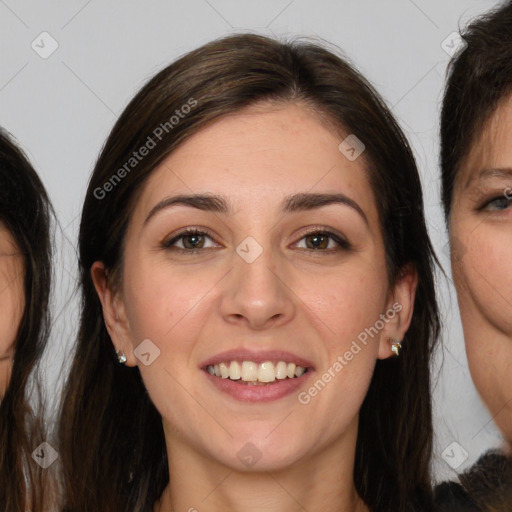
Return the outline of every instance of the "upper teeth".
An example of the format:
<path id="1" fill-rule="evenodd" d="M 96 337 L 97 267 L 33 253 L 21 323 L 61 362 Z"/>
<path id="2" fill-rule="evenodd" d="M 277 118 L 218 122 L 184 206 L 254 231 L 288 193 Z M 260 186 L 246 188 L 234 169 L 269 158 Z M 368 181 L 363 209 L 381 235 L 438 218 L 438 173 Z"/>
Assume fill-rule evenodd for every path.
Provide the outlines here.
<path id="1" fill-rule="evenodd" d="M 237 380 L 242 379 L 243 381 L 254 382 L 258 381 L 263 383 L 290 378 L 299 377 L 303 375 L 306 370 L 303 366 L 297 366 L 293 363 L 287 363 L 283 361 L 279 361 L 275 363 L 271 361 L 267 361 L 260 364 L 250 361 L 244 361 L 240 364 L 237 360 L 208 366 L 207 371 L 212 375 L 233 380 Z"/>

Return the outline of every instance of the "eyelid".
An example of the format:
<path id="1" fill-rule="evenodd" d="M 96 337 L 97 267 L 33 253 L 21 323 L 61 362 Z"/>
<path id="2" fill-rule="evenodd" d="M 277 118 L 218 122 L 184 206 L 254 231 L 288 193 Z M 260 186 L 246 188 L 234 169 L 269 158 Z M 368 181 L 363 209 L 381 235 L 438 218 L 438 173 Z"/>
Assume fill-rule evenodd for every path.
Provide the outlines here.
<path id="1" fill-rule="evenodd" d="M 171 245 L 175 243 L 182 238 L 188 235 L 192 235 L 196 234 L 206 236 L 216 243 L 212 232 L 207 228 L 199 226 L 185 228 L 164 238 L 160 245 L 165 248 L 170 248 L 174 245 Z M 197 252 L 203 249 L 182 249 L 177 247 L 174 249 L 189 252 Z"/>
<path id="2" fill-rule="evenodd" d="M 217 244 L 212 232 L 208 228 L 197 226 L 185 228 L 178 232 L 167 237 L 161 242 L 161 246 L 168 249 L 173 248 L 178 251 L 190 253 L 195 253 L 203 251 L 205 249 L 183 249 L 179 247 L 172 247 L 176 242 L 186 236 L 196 234 L 208 237 Z M 338 249 L 342 249 L 348 250 L 352 248 L 352 245 L 344 235 L 325 226 L 314 226 L 307 229 L 301 233 L 299 238 L 292 244 L 295 245 L 308 236 L 316 234 L 324 235 L 333 240 L 338 245 Z M 331 253 L 337 249 L 321 249 L 317 251 L 313 249 L 300 249 L 310 252 L 324 252 Z"/>
<path id="3" fill-rule="evenodd" d="M 347 249 L 352 249 L 352 245 L 346 237 L 342 234 L 326 226 L 314 226 L 301 233 L 300 237 L 295 244 L 296 244 L 304 238 L 311 235 L 318 234 L 322 234 L 334 240 L 338 244 L 339 248 L 349 250 Z M 316 252 L 332 252 L 334 249 L 323 249 Z M 314 251 L 313 249 L 308 251 Z"/>
<path id="4" fill-rule="evenodd" d="M 507 201 L 509 205 L 512 205 L 512 198 L 504 194 L 506 193 L 501 193 L 503 194 L 496 195 L 486 199 L 477 207 L 477 211 L 489 211 L 488 208 L 493 202 L 498 201 Z M 494 211 L 496 210 L 492 210 L 490 211 Z"/>

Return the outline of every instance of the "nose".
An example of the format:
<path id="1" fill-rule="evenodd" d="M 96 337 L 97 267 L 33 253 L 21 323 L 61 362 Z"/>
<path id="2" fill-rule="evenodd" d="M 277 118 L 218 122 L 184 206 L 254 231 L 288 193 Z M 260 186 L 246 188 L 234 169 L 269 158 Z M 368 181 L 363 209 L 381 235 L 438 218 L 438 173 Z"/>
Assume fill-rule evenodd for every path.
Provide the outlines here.
<path id="1" fill-rule="evenodd" d="M 277 265 L 278 258 L 267 246 L 257 258 L 251 262 L 247 261 L 236 252 L 233 257 L 233 267 L 224 283 L 224 287 L 221 304 L 221 313 L 227 322 L 234 324 L 244 324 L 253 329 L 260 330 L 285 324 L 292 320 L 295 313 L 295 298 L 291 286 L 291 276 L 285 270 L 284 265 Z"/>

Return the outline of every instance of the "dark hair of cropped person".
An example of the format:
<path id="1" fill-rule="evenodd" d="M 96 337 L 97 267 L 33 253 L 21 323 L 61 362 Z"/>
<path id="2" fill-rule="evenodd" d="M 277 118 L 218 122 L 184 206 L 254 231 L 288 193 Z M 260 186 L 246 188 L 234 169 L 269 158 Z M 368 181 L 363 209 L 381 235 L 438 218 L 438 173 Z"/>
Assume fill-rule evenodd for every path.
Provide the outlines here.
<path id="1" fill-rule="evenodd" d="M 113 287 L 122 282 L 123 242 L 134 207 L 151 172 L 177 147 L 212 122 L 255 104 L 283 105 L 296 103 L 317 113 L 342 138 L 354 133 L 366 146 L 364 154 L 382 226 L 389 280 L 392 285 L 406 265 L 416 268 L 419 278 L 412 322 L 400 358 L 378 361 L 360 416 L 354 475 L 356 490 L 372 511 L 430 510 L 431 489 L 430 458 L 432 447 L 432 427 L 429 364 L 438 335 L 439 323 L 433 278 L 435 260 L 425 225 L 420 181 L 412 152 L 394 118 L 369 83 L 340 56 L 311 41 L 279 41 L 259 35 L 241 34 L 218 39 L 186 54 L 154 76 L 133 98 L 114 126 L 95 165 L 85 199 L 79 232 L 79 251 L 82 298 L 82 311 L 77 346 L 61 409 L 60 432 L 66 511 L 143 511 L 153 506 L 170 479 L 161 417 L 146 392 L 138 369 L 119 365 L 103 319 L 101 305 L 89 274 L 94 261 L 104 261 Z M 160 126 L 187 104 L 191 108 L 156 143 L 155 147 L 119 180 L 117 172 Z"/>
<path id="2" fill-rule="evenodd" d="M 44 186 L 28 160 L 7 132 L 0 128 L 0 219 L 9 231 L 23 257 L 24 273 L 23 287 L 25 299 L 25 306 L 14 343 L 14 360 L 9 383 L 0 404 L 0 510 L 5 511 L 47 510 L 45 492 L 48 488 L 44 469 L 32 459 L 31 454 L 45 438 L 45 430 L 40 389 L 36 369 L 47 343 L 50 323 L 48 306 L 51 280 L 51 250 L 50 224 L 53 213 Z"/>
<path id="3" fill-rule="evenodd" d="M 478 18 L 460 33 L 466 43 L 450 62 L 442 106 L 440 127 L 441 141 L 441 150 L 440 157 L 442 185 L 442 200 L 446 219 L 449 219 L 455 182 L 458 173 L 473 144 L 478 140 L 487 122 L 502 101 L 512 94 L 512 1 L 507 1 L 495 9 Z"/>

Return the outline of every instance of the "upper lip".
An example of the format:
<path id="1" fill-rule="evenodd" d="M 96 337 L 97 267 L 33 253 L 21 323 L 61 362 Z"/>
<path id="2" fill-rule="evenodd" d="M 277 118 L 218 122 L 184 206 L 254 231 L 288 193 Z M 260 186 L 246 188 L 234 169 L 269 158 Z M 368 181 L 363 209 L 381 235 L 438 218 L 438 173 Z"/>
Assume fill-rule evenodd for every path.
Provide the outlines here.
<path id="1" fill-rule="evenodd" d="M 299 356 L 288 351 L 278 350 L 262 350 L 258 351 L 239 348 L 222 352 L 211 357 L 201 363 L 199 367 L 204 368 L 210 365 L 218 364 L 222 362 L 235 361 L 251 361 L 259 364 L 268 361 L 284 361 L 288 363 L 293 363 L 297 366 L 301 366 L 305 368 L 313 368 L 313 364 L 309 361 Z"/>

